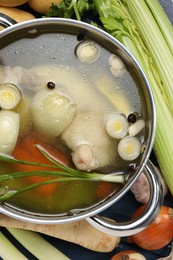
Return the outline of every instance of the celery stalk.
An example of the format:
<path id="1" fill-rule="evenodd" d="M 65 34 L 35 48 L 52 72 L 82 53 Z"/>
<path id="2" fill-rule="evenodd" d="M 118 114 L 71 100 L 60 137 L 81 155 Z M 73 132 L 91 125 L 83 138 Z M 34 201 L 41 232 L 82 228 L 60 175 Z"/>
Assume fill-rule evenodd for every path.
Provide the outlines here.
<path id="1" fill-rule="evenodd" d="M 163 89 L 169 104 L 169 108 L 173 116 L 173 60 L 173 56 L 167 43 L 154 17 L 145 1 L 145 0 L 141 1 L 137 0 L 123 0 L 127 5 L 128 10 L 139 31 L 142 38 L 148 49 L 149 50 L 155 64 L 162 80 L 164 87 Z"/>
<path id="2" fill-rule="evenodd" d="M 39 259 L 43 260 L 52 259 L 65 260 L 70 259 L 53 246 L 37 233 L 32 231 L 15 228 L 7 228 L 7 229 L 23 246 L 35 256 Z M 13 256 L 11 259 L 15 259 Z M 18 259 L 20 258 L 15 258 Z"/>
<path id="3" fill-rule="evenodd" d="M 119 0 L 110 0 L 109 3 L 109 9 L 104 9 L 105 4 L 108 0 L 94 0 L 95 6 L 102 22 L 105 30 L 120 41 L 134 56 L 137 60 L 141 66 L 148 80 L 153 92 L 154 96 L 157 116 L 156 129 L 156 134 L 154 144 L 154 151 L 156 155 L 158 162 L 163 173 L 165 179 L 172 194 L 173 194 L 173 156 L 172 158 L 173 150 L 172 138 L 173 128 L 173 118 L 171 113 L 167 104 L 167 99 L 164 94 L 162 90 L 163 87 L 155 64 L 138 31 L 135 24 L 131 18 L 131 16 L 126 6 Z M 139 1 L 140 3 L 143 1 Z"/>
<path id="4" fill-rule="evenodd" d="M 13 259 L 22 260 L 27 260 L 27 258 L 12 244 L 0 231 L 0 256 L 2 259 L 9 260 Z"/>
<path id="5" fill-rule="evenodd" d="M 164 36 L 167 43 L 173 55 L 173 30 L 172 25 L 170 21 L 165 13 L 163 9 L 159 3 L 158 0 L 145 0 L 149 7 L 163 35 Z"/>

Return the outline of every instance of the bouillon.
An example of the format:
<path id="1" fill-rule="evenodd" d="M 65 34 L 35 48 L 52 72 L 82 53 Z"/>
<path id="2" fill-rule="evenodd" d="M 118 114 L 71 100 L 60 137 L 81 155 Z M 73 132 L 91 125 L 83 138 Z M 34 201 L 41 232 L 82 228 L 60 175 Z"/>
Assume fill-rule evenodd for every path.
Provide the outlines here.
<path id="1" fill-rule="evenodd" d="M 16 159 L 46 164 L 46 167 L 1 162 L 0 170 L 1 174 L 16 172 L 38 171 L 43 170 L 48 172 L 52 170 L 50 161 L 38 150 L 36 145 L 39 145 L 52 156 L 63 164 L 78 170 L 90 173 L 95 172 L 106 174 L 121 171 L 125 172 L 136 168 L 144 148 L 145 122 L 145 115 L 142 96 L 134 79 L 122 59 L 89 39 L 78 40 L 75 36 L 51 33 L 39 36 L 32 39 L 19 40 L 10 47 L 6 47 L 0 51 L 1 63 L 0 72 L 1 76 L 0 81 L 0 152 L 12 156 Z M 99 181 L 69 180 L 61 182 L 57 182 L 37 187 L 12 197 L 6 202 L 12 206 L 36 213 L 60 214 L 75 209 L 84 209 L 101 202 L 120 188 L 121 184 Z M 48 181 L 54 178 L 49 176 L 29 176 L 21 178 L 13 179 L 1 183 L 0 192 L 18 190 L 23 187 L 43 181 Z M 24 62 L 30 57 L 28 63 Z M 63 43 L 64 49 L 60 50 Z"/>

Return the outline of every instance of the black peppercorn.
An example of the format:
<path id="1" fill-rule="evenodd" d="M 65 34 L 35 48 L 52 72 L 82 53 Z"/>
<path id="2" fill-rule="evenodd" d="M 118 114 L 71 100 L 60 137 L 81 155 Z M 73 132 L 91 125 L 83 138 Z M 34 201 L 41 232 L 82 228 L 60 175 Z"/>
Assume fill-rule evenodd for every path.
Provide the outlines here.
<path id="1" fill-rule="evenodd" d="M 47 86 L 49 89 L 54 89 L 55 87 L 55 83 L 51 82 L 49 82 L 48 81 Z"/>
<path id="2" fill-rule="evenodd" d="M 135 170 L 136 168 L 136 164 L 129 164 L 129 171 L 131 172 Z"/>
<path id="3" fill-rule="evenodd" d="M 134 113 L 130 113 L 132 114 L 129 114 L 127 119 L 129 123 L 135 123 L 137 119 L 136 115 Z"/>

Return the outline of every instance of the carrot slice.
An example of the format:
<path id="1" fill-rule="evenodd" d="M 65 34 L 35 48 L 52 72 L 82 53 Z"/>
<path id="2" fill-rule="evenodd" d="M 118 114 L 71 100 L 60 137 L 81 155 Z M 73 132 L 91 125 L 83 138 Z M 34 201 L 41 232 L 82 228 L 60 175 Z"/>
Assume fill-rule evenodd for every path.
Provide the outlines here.
<path id="1" fill-rule="evenodd" d="M 103 199 L 107 197 L 115 188 L 114 184 L 107 182 L 102 182 L 98 184 L 96 191 L 96 195 L 99 199 Z"/>
<path id="2" fill-rule="evenodd" d="M 14 156 L 14 158 L 27 161 L 53 165 L 37 148 L 34 144 L 38 144 L 43 147 L 60 162 L 66 165 L 68 165 L 69 164 L 69 160 L 67 155 L 61 151 L 59 151 L 49 145 L 48 145 L 32 136 L 28 136 L 28 137 L 21 139 L 17 144 L 13 152 L 12 151 L 12 156 Z M 53 169 L 50 167 L 45 167 L 29 165 L 16 164 L 15 166 L 15 170 L 20 171 L 37 171 L 42 170 L 49 171 Z M 58 184 L 59 183 L 51 183 L 53 184 L 48 184 L 38 187 L 37 188 L 37 189 L 41 194 L 46 195 L 50 195 L 54 193 L 57 188 Z M 36 183 L 53 179 L 53 177 L 32 176 L 28 176 L 27 178 L 26 176 L 26 181 L 33 184 Z"/>

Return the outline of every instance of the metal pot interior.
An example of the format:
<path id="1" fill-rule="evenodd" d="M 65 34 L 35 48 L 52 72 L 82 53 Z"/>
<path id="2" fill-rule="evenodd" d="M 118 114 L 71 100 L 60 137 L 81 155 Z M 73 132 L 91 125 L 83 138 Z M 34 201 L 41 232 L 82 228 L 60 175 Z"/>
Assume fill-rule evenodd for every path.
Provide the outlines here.
<path id="1" fill-rule="evenodd" d="M 108 59 L 112 54 L 119 55 L 125 64 L 130 77 L 130 81 L 126 78 L 122 80 L 126 81 L 126 92 L 128 92 L 130 103 L 135 106 L 132 108 L 139 113 L 145 121 L 145 127 L 142 132 L 142 141 L 144 149 L 142 153 L 134 163 L 136 166 L 135 170 L 123 169 L 126 173 L 127 183 L 123 186 L 114 186 L 110 193 L 106 194 L 104 198 L 85 203 L 81 207 L 77 203 L 61 212 L 53 211 L 49 206 L 49 202 L 53 198 L 44 199 L 44 205 L 48 210 L 37 210 L 37 206 L 27 209 L 23 203 L 25 203 L 20 196 L 20 206 L 16 205 L 13 201 L 2 204 L 0 210 L 5 214 L 29 221 L 48 223 L 52 222 L 58 223 L 76 220 L 94 215 L 110 206 L 122 197 L 130 188 L 132 184 L 143 169 L 149 157 L 153 143 L 155 128 L 155 113 L 153 99 L 151 91 L 147 81 L 139 65 L 132 56 L 120 43 L 104 32 L 87 24 L 80 22 L 65 19 L 49 18 L 44 19 L 38 19 L 35 21 L 21 23 L 8 28 L 1 32 L 0 37 L 0 63 L 2 76 L 1 79 L 1 84 L 5 81 L 13 81 L 14 84 L 25 85 L 28 91 L 32 88 L 36 92 L 40 85 L 46 86 L 47 82 L 53 80 L 51 72 L 57 69 L 58 73 L 65 68 L 66 71 L 74 70 L 85 80 L 101 87 L 105 84 L 100 85 L 109 73 Z M 82 63 L 77 59 L 75 54 L 76 46 L 85 39 L 95 41 L 100 48 L 100 55 L 95 64 L 86 64 Z M 3 67 L 16 69 L 16 75 L 3 79 Z M 46 72 L 47 77 L 45 77 L 43 69 L 43 78 L 38 76 L 36 72 L 40 66 L 50 69 L 50 73 Z M 119 167 L 108 168 L 104 167 L 99 170 L 108 173 L 120 170 Z M 23 79 L 23 83 L 19 82 L 17 76 L 21 67 L 25 71 Z M 79 186 L 78 193 L 78 197 L 81 197 L 80 193 L 85 192 L 89 194 L 93 188 L 89 188 L 85 191 Z M 71 189 L 71 194 L 74 194 L 74 189 L 67 185 L 63 189 Z M 64 203 L 69 198 L 59 197 Z M 31 203 L 34 204 L 34 198 L 31 198 Z M 115 88 L 120 88 L 115 83 Z M 84 90 L 78 89 L 79 93 Z M 122 78 L 116 80 L 120 82 Z M 58 84 L 58 78 L 56 83 Z"/>

